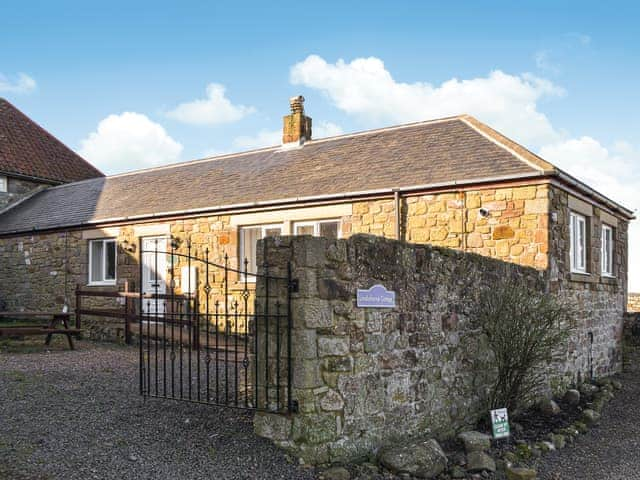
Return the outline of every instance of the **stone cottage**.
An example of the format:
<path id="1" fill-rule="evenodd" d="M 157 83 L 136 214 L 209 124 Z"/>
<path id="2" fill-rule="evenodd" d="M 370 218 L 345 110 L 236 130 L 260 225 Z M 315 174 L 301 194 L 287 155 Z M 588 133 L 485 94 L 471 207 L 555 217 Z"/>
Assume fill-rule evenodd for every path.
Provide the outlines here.
<path id="1" fill-rule="evenodd" d="M 0 98 L 0 212 L 9 205 L 43 188 L 91 178 L 103 177 L 102 173 L 30 119 L 5 99 Z"/>
<path id="2" fill-rule="evenodd" d="M 202 252 L 208 247 L 211 261 L 241 268 L 246 258 L 248 271 L 256 271 L 256 242 L 265 236 L 309 235 L 343 239 L 360 232 L 418 244 L 430 244 L 479 254 L 542 271 L 547 289 L 570 300 L 578 308 L 580 326 L 567 357 L 571 369 L 584 372 L 592 366 L 597 374 L 611 373 L 620 367 L 620 341 L 627 296 L 627 230 L 634 213 L 470 116 L 464 115 L 313 140 L 311 119 L 305 115 L 302 96 L 292 98 L 290 114 L 284 117 L 282 145 L 122 174 L 88 179 L 46 188 L 0 214 L 0 296 L 10 309 L 53 309 L 73 302 L 72 290 L 79 283 L 91 289 L 122 289 L 126 281 L 130 289 L 147 288 L 151 274 L 139 252 L 157 244 L 162 251 L 172 241 Z M 163 279 L 168 268 L 164 261 L 157 267 Z M 96 175 L 72 169 L 79 179 Z M 143 279 L 139 278 L 139 262 L 143 263 Z"/>

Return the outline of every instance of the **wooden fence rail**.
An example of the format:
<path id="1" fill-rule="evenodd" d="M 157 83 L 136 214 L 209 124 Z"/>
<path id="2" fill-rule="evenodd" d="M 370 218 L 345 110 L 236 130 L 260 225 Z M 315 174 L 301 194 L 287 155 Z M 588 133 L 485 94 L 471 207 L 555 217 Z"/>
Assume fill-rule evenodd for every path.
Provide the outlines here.
<path id="1" fill-rule="evenodd" d="M 125 283 L 125 291 L 121 292 L 105 291 L 85 290 L 78 284 L 75 291 L 76 297 L 76 307 L 75 311 L 76 325 L 77 330 L 81 328 L 83 315 L 88 315 L 120 319 L 124 320 L 124 327 L 125 343 L 132 344 L 131 324 L 138 320 L 136 310 L 134 299 L 139 297 L 138 293 L 128 291 L 128 287 Z M 84 307 L 83 302 L 83 298 L 124 298 L 123 308 L 117 309 Z"/>

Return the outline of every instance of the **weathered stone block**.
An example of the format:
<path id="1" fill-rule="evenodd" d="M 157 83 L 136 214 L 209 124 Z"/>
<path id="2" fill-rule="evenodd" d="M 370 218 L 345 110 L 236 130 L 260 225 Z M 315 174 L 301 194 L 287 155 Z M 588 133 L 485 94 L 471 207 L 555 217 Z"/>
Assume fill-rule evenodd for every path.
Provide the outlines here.
<path id="1" fill-rule="evenodd" d="M 327 411 L 337 411 L 342 410 L 344 406 L 344 402 L 340 394 L 335 390 L 330 390 L 323 395 L 320 401 L 320 406 L 322 410 Z"/>
<path id="2" fill-rule="evenodd" d="M 262 412 L 256 412 L 254 419 L 254 430 L 257 435 L 276 441 L 286 441 L 290 439 L 291 434 L 292 422 L 291 418 L 285 415 Z"/>
<path id="3" fill-rule="evenodd" d="M 300 415 L 294 417 L 293 421 L 291 437 L 293 441 L 301 443 L 314 444 L 328 443 L 336 439 L 337 435 L 337 420 L 335 415 L 331 413 L 321 413 L 323 414 Z"/>
<path id="4" fill-rule="evenodd" d="M 318 336 L 318 352 L 319 356 L 341 356 L 346 355 L 350 352 L 349 344 L 349 340 L 347 337 L 325 336 Z"/>

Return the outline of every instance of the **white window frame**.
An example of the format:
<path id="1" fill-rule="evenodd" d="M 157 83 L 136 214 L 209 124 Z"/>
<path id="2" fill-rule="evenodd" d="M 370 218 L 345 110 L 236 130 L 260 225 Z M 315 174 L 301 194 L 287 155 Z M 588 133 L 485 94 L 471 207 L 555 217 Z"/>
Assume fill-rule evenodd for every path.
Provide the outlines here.
<path id="1" fill-rule="evenodd" d="M 587 249 L 588 243 L 587 239 L 588 235 L 587 225 L 587 219 L 584 215 L 571 211 L 570 214 L 570 254 L 571 272 L 586 275 L 588 275 L 588 253 Z M 583 233 L 582 239 L 578 238 L 577 233 L 581 224 Z"/>
<path id="2" fill-rule="evenodd" d="M 89 240 L 89 248 L 88 281 L 87 286 L 112 286 L 117 284 L 117 242 L 115 238 L 101 238 L 99 239 L 95 239 Z M 93 244 L 99 242 L 103 243 L 102 254 L 102 265 L 103 271 L 102 280 L 92 280 L 93 275 L 91 270 L 93 263 Z M 114 260 L 115 258 L 114 279 L 104 279 L 104 275 L 107 270 L 107 251 L 105 247 L 106 243 L 114 243 L 115 249 L 115 253 Z"/>
<path id="3" fill-rule="evenodd" d="M 8 177 L 3 175 L 0 175 L 0 193 L 8 193 Z"/>
<path id="4" fill-rule="evenodd" d="M 265 238 L 265 233 L 267 230 L 276 228 L 280 229 L 280 234 L 282 235 L 284 228 L 284 223 L 277 223 L 273 224 L 245 225 L 240 226 L 238 230 L 239 239 L 238 244 L 239 251 L 238 258 L 239 262 L 238 269 L 241 272 L 240 277 L 242 281 L 246 281 L 244 272 L 245 266 L 244 264 L 245 258 L 243 254 L 245 250 L 245 240 L 243 231 L 246 229 L 252 229 L 261 228 L 260 239 Z M 255 274 L 258 272 L 248 272 L 249 274 L 246 279 L 247 282 L 255 284 L 256 278 Z M 255 261 L 257 269 L 257 257 Z"/>
<path id="5" fill-rule="evenodd" d="M 320 220 L 308 221 L 293 222 L 292 226 L 293 234 L 297 236 L 297 226 L 314 226 L 314 232 L 313 236 L 320 237 L 320 225 L 323 223 L 338 223 L 337 234 L 337 238 L 342 238 L 341 223 L 341 219 L 324 219 Z"/>
<path id="6" fill-rule="evenodd" d="M 601 230 L 601 275 L 608 277 L 614 277 L 614 268 L 613 264 L 614 248 L 614 227 L 603 223 Z M 607 240 L 606 232 L 609 232 L 609 239 Z"/>

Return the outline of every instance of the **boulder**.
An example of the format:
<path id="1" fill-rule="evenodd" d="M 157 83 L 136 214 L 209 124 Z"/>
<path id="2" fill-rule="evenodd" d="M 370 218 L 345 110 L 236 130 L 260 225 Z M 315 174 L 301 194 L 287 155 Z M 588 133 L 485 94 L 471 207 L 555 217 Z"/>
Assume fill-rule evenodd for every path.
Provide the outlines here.
<path id="1" fill-rule="evenodd" d="M 409 442 L 404 444 L 390 446 L 382 449 L 379 454 L 379 461 L 387 469 L 396 474 L 406 473 L 415 477 L 428 479 L 433 478 L 443 472 L 447 467 L 447 457 L 436 440 L 431 439 L 424 441 Z"/>
<path id="2" fill-rule="evenodd" d="M 489 455 L 484 452 L 480 451 L 475 451 L 467 454 L 467 463 L 466 468 L 468 472 L 475 473 L 479 473 L 485 471 L 492 472 L 496 472 L 496 466 L 495 462 Z"/>
<path id="3" fill-rule="evenodd" d="M 575 389 L 570 389 L 568 390 L 567 390 L 564 396 L 564 401 L 570 405 L 575 406 L 580 405 L 581 395 L 579 391 Z"/>
<path id="4" fill-rule="evenodd" d="M 556 402 L 552 399 L 544 398 L 538 402 L 538 407 L 541 413 L 548 416 L 554 416 L 560 413 L 560 408 Z"/>
<path id="5" fill-rule="evenodd" d="M 599 413 L 595 411 L 590 409 L 587 409 L 583 411 L 582 418 L 582 422 L 586 424 L 587 426 L 591 426 L 599 422 L 600 418 L 600 414 Z"/>
<path id="6" fill-rule="evenodd" d="M 467 431 L 459 434 L 457 438 L 461 441 L 464 445 L 465 450 L 468 454 L 472 452 L 480 452 L 488 450 L 491 446 L 491 436 L 475 431 Z"/>
<path id="7" fill-rule="evenodd" d="M 505 471 L 506 477 L 507 480 L 536 480 L 537 474 L 536 470 L 525 468 L 511 467 L 507 467 Z"/>
<path id="8" fill-rule="evenodd" d="M 623 386 L 622 383 L 618 380 L 612 380 L 611 384 L 614 389 L 617 390 L 621 390 Z"/>

